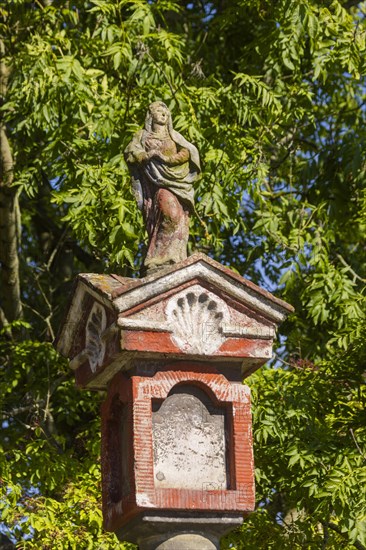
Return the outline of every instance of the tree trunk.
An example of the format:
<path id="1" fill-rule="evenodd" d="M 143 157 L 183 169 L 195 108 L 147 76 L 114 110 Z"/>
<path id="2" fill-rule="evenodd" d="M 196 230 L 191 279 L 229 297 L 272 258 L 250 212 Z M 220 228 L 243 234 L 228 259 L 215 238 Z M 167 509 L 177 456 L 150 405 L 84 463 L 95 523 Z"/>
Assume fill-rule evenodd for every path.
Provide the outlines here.
<path id="1" fill-rule="evenodd" d="M 0 306 L 1 310 L 0 321 L 0 328 L 22 316 L 22 310 L 20 288 L 18 251 L 19 241 L 18 229 L 20 216 L 17 189 L 13 185 L 13 158 L 4 122 L 0 119 Z M 7 84 L 10 71 L 3 61 L 4 51 L 4 45 L 0 40 L 0 92 L 2 103 L 4 102 L 7 90 Z"/>

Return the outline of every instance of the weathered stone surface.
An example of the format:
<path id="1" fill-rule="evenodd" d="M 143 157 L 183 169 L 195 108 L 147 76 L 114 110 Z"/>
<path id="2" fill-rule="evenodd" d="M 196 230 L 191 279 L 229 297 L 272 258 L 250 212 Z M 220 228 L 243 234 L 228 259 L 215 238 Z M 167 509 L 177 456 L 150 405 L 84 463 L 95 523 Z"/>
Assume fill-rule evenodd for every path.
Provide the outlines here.
<path id="1" fill-rule="evenodd" d="M 249 388 L 241 384 L 242 375 L 247 376 L 271 357 L 276 327 L 294 308 L 202 254 L 197 254 L 172 267 L 163 269 L 140 280 L 123 278 L 115 275 L 84 274 L 79 276 L 65 320 L 56 343 L 57 350 L 69 358 L 79 386 L 107 390 L 107 397 L 102 407 L 102 483 L 104 528 L 116 532 L 120 539 L 138 543 L 141 550 L 196 549 L 219 549 L 219 537 L 242 523 L 243 517 L 254 509 L 254 471 Z"/>
<path id="2" fill-rule="evenodd" d="M 180 364 L 179 369 L 164 367 L 152 376 L 141 376 L 133 375 L 129 378 L 121 373 L 117 374 L 110 387 L 107 399 L 102 408 L 102 461 L 103 483 L 103 513 L 106 530 L 118 531 L 131 522 L 131 518 L 149 510 L 193 511 L 225 513 L 246 513 L 254 508 L 254 475 L 249 388 L 240 384 L 230 383 L 212 367 L 192 363 Z M 129 475 L 130 491 L 124 492 L 123 476 Z M 123 422 L 117 407 L 127 408 Z M 174 434 L 171 421 L 178 423 L 178 430 Z M 117 419 L 126 426 L 124 436 Z M 164 435 L 164 423 L 168 431 Z M 179 414 L 186 415 L 178 420 Z"/>
<path id="3" fill-rule="evenodd" d="M 97 367 L 102 367 L 104 360 L 106 347 L 104 338 L 102 336 L 106 328 L 107 319 L 106 310 L 100 303 L 94 302 L 88 318 L 86 324 L 85 351 L 88 358 L 91 371 L 95 373 Z"/>
<path id="4" fill-rule="evenodd" d="M 197 509 L 194 513 L 174 511 L 174 514 L 168 511 L 144 512 L 128 522 L 124 527 L 117 532 L 117 535 L 120 540 L 128 540 L 139 545 L 139 550 L 155 550 L 162 544 L 175 543 L 174 550 L 179 550 L 181 546 L 176 546 L 179 539 L 174 538 L 182 535 L 185 537 L 179 541 L 186 545 L 189 540 L 187 535 L 195 535 L 190 541 L 200 545 L 190 546 L 188 550 L 197 550 L 209 548 L 219 548 L 219 541 L 221 537 L 231 530 L 240 526 L 243 522 L 243 515 L 239 513 L 232 514 L 202 512 Z M 210 544 L 211 542 L 212 546 L 205 546 Z"/>
<path id="5" fill-rule="evenodd" d="M 181 351 L 194 354 L 209 355 L 214 354 L 225 341 L 225 335 L 222 327 L 230 325 L 230 314 L 229 309 L 223 300 L 215 294 L 198 285 L 194 285 L 176 294 L 168 300 L 165 306 L 165 317 L 172 334 L 171 338 Z"/>
<path id="6" fill-rule="evenodd" d="M 276 328 L 292 309 L 289 305 L 202 254 L 197 254 L 174 266 L 140 280 L 122 278 L 117 276 L 88 274 L 79 276 L 70 307 L 56 343 L 57 349 L 64 355 L 70 358 L 70 367 L 75 370 L 78 384 L 87 388 L 104 389 L 118 371 L 134 368 L 136 356 L 147 361 L 170 358 L 177 359 L 209 360 L 218 363 L 236 365 L 247 376 L 271 357 Z"/>
<path id="7" fill-rule="evenodd" d="M 176 535 L 161 543 L 156 546 L 156 550 L 215 550 L 220 547 L 204 536 L 199 534 L 193 534 L 189 533 L 187 534 L 182 534 Z M 140 544 L 140 550 L 143 550 L 143 548 Z"/>
<path id="8" fill-rule="evenodd" d="M 125 157 L 131 173 L 133 189 L 140 209 L 142 210 L 149 240 L 143 269 L 151 272 L 164 266 L 174 264 L 187 258 L 187 245 L 189 234 L 189 216 L 194 208 L 194 195 L 193 184 L 200 174 L 200 162 L 197 149 L 173 129 L 171 114 L 166 105 L 159 100 L 149 106 L 144 129 L 137 132 L 125 150 Z"/>
<path id="9" fill-rule="evenodd" d="M 225 410 L 215 407 L 212 401 L 202 390 L 190 385 L 177 386 L 164 401 L 158 407 L 153 405 L 152 421 L 153 435 L 154 465 L 154 479 L 156 488 L 176 488 L 201 490 L 205 484 L 223 490 L 228 489 L 227 468 L 227 449 L 226 445 L 227 431 L 225 424 Z"/>

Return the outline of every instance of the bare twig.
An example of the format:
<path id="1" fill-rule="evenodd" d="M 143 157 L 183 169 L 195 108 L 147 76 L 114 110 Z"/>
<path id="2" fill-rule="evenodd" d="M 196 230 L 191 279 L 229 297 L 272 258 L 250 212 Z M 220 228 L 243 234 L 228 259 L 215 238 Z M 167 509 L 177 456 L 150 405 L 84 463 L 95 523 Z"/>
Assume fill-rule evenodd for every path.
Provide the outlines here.
<path id="1" fill-rule="evenodd" d="M 274 358 L 279 361 L 283 364 L 292 368 L 294 367 L 294 365 L 288 362 L 287 362 L 280 357 L 277 353 L 274 353 Z"/>
<path id="2" fill-rule="evenodd" d="M 46 265 L 46 271 L 50 271 L 53 261 L 57 253 L 63 245 L 65 241 L 67 235 L 68 227 L 66 226 L 63 231 L 56 245 L 51 253 Z"/>
<path id="3" fill-rule="evenodd" d="M 353 439 L 357 449 L 364 460 L 366 459 L 365 455 L 362 451 L 356 439 L 352 428 L 349 429 L 349 430 Z"/>
<path id="4" fill-rule="evenodd" d="M 7 418 L 12 418 L 25 412 L 32 412 L 38 410 L 39 410 L 40 407 L 44 405 L 44 401 L 38 401 L 40 402 L 33 403 L 26 406 L 18 407 L 14 408 L 9 411 L 1 410 L 0 413 L 1 416 Z"/>
<path id="5" fill-rule="evenodd" d="M 329 537 L 329 529 L 327 524 L 326 523 L 322 523 L 323 531 L 323 535 L 322 550 L 324 550 L 326 547 L 328 543 Z"/>
<path id="6" fill-rule="evenodd" d="M 355 280 L 356 279 L 364 283 L 366 283 L 366 279 L 358 275 L 346 261 L 341 254 L 337 254 L 337 257 L 341 262 L 350 272 L 353 276 Z"/>
<path id="7" fill-rule="evenodd" d="M 159 72 L 162 74 L 168 85 L 172 94 L 172 97 L 175 98 L 176 96 L 177 90 L 173 88 L 172 84 L 169 79 L 165 72 L 158 64 L 148 51 L 147 50 L 147 55 L 150 59 L 158 71 Z"/>

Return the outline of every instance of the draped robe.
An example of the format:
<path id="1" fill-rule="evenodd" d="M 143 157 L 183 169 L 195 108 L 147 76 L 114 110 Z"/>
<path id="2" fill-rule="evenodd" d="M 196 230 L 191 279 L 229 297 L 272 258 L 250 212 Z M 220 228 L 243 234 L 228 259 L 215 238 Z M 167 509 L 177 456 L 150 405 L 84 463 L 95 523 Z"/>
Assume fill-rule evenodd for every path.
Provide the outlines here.
<path id="1" fill-rule="evenodd" d="M 194 193 L 193 184 L 198 178 L 200 171 L 200 163 L 197 149 L 177 132 L 172 129 L 164 138 L 146 130 L 139 130 L 125 150 L 125 155 L 132 177 L 132 185 L 139 207 L 143 213 L 149 239 L 147 251 L 144 262 L 145 271 L 151 272 L 157 268 L 179 262 L 187 257 L 187 245 L 189 234 L 189 216 L 194 207 Z M 168 162 L 156 157 L 146 160 L 140 161 L 141 154 L 155 149 L 168 158 Z"/>

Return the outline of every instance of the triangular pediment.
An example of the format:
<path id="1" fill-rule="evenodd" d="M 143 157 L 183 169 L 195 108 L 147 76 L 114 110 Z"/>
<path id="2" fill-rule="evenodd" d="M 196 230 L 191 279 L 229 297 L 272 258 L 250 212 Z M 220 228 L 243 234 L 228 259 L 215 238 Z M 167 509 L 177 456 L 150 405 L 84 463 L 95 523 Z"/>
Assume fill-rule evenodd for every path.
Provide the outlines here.
<path id="1" fill-rule="evenodd" d="M 278 326 L 293 309 L 290 305 L 206 256 L 202 254 L 196 254 L 182 262 L 141 279 L 124 278 L 116 275 L 80 274 L 77 279 L 67 312 L 55 345 L 59 352 L 70 359 L 70 367 L 79 373 L 79 384 L 91 387 L 103 388 L 114 372 L 131 364 L 131 357 L 147 360 L 158 358 L 228 361 L 245 364 L 246 372 L 258 367 L 271 357 L 273 340 Z"/>
<path id="2" fill-rule="evenodd" d="M 137 308 L 148 307 L 149 302 L 160 299 L 169 294 L 178 293 L 183 289 L 195 283 L 208 287 L 212 292 L 224 295 L 272 322 L 279 324 L 294 309 L 290 305 L 262 289 L 250 281 L 242 277 L 215 261 L 202 254 L 196 254 L 172 268 L 162 271 L 157 274 L 139 280 L 139 283 L 132 286 L 125 285 L 113 299 L 113 304 L 117 311 L 124 314 Z"/>

